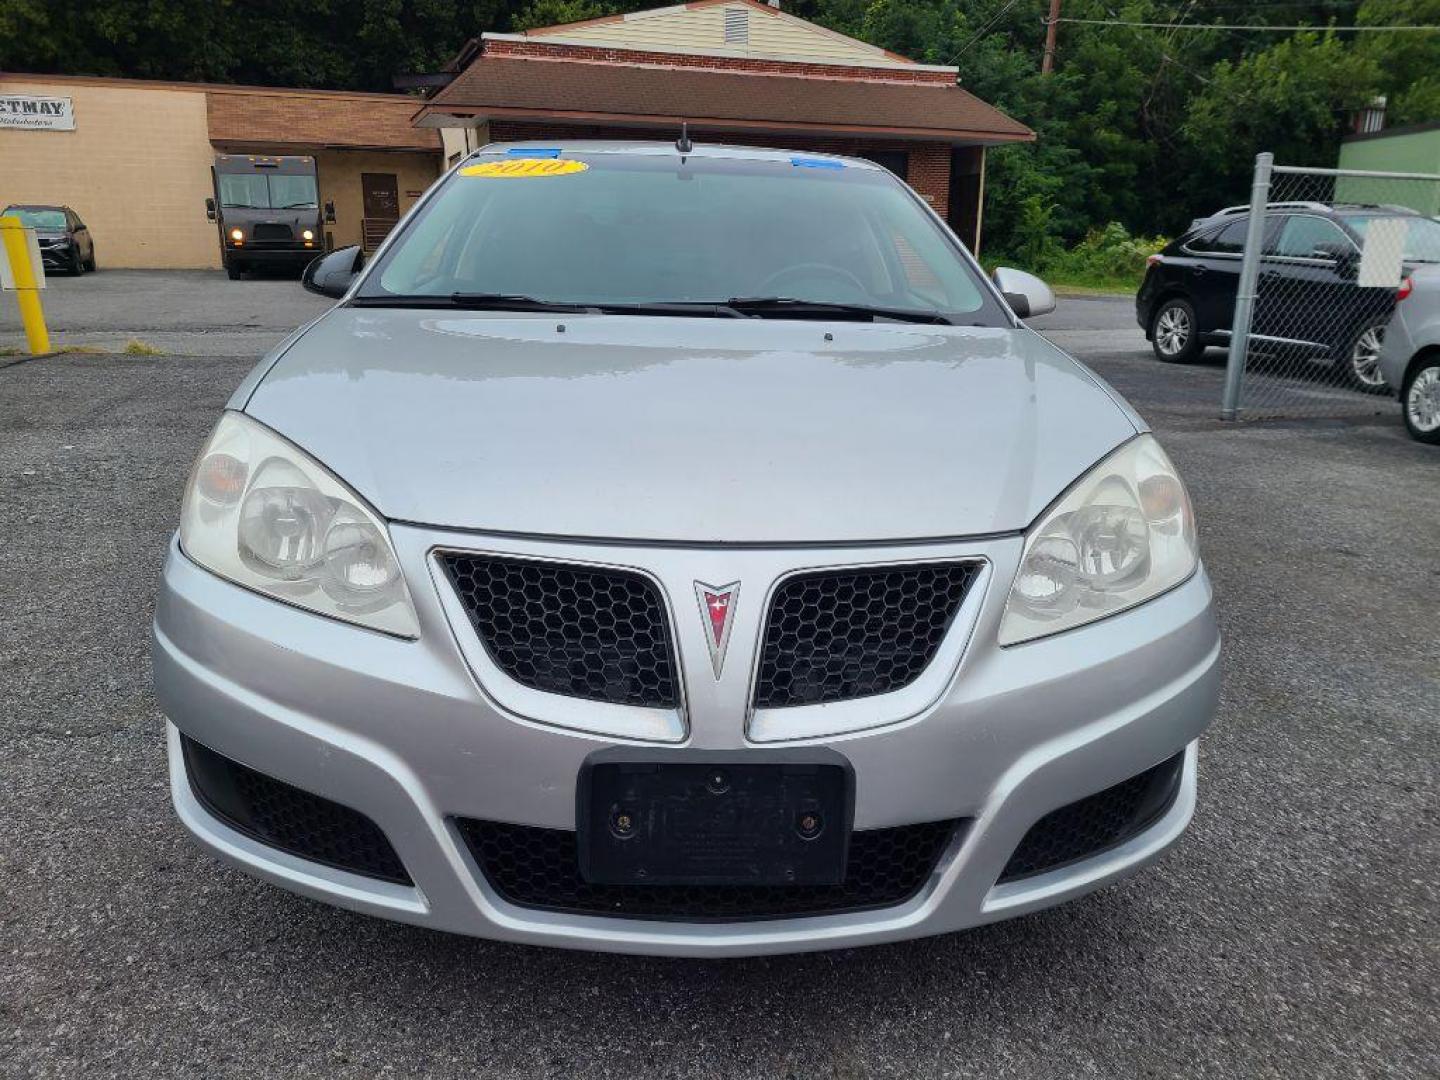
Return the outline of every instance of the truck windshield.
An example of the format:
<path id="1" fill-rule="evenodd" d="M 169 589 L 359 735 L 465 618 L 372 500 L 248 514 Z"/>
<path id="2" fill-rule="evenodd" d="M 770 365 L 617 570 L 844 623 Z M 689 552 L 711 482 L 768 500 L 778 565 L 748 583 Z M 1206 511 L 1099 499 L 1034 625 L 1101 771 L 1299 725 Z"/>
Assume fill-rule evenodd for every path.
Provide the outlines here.
<path id="1" fill-rule="evenodd" d="M 313 208 L 317 206 L 317 193 L 315 177 L 305 175 L 289 175 L 259 172 L 243 174 L 219 174 L 220 204 L 228 208 L 270 208 L 274 209 Z"/>
<path id="2" fill-rule="evenodd" d="M 391 298 L 504 306 L 500 301 L 622 307 L 628 305 L 714 305 L 733 318 L 737 310 L 784 318 L 823 305 L 851 307 L 851 316 L 933 316 L 928 321 L 1004 323 L 1004 314 L 959 246 L 888 171 L 830 158 L 781 157 L 754 158 L 656 153 L 583 152 L 529 159 L 519 150 L 473 157 L 449 178 L 379 261 L 357 296 L 372 305 Z"/>

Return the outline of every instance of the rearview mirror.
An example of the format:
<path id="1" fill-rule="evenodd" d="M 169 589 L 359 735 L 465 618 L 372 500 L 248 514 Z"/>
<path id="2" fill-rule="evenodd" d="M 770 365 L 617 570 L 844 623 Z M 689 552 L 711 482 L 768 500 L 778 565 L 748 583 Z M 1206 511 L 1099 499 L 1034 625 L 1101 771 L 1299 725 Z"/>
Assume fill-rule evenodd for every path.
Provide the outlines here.
<path id="1" fill-rule="evenodd" d="M 1055 308 L 1055 298 L 1052 290 L 1043 280 L 1031 274 L 1008 267 L 997 267 L 992 274 L 992 280 L 1019 318 L 1024 319 L 1052 312 Z"/>
<path id="2" fill-rule="evenodd" d="M 336 221 L 336 215 L 334 202 L 328 199 L 324 205 L 324 221 L 328 224 L 334 224 Z"/>
<path id="3" fill-rule="evenodd" d="M 207 219 L 212 222 L 217 221 L 217 212 L 215 199 L 211 197 L 206 197 L 205 203 Z"/>
<path id="4" fill-rule="evenodd" d="M 325 296 L 338 299 L 344 295 L 364 265 L 364 256 L 360 246 L 348 246 L 317 257 L 306 266 L 302 276 L 302 285 L 306 290 Z"/>

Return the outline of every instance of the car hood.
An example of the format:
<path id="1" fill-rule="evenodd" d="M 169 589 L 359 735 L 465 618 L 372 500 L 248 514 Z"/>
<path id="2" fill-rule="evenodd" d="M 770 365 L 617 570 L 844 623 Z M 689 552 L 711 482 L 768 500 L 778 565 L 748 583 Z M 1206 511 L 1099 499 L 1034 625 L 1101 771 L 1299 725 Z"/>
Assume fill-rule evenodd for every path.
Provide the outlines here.
<path id="1" fill-rule="evenodd" d="M 256 385 L 244 409 L 324 462 L 390 519 L 452 528 L 600 538 L 688 542 L 847 542 L 975 535 L 1020 530 L 1089 466 L 1137 431 L 1132 417 L 1089 372 L 1029 330 L 897 324 L 590 315 L 540 316 L 338 307 L 299 337 Z"/>

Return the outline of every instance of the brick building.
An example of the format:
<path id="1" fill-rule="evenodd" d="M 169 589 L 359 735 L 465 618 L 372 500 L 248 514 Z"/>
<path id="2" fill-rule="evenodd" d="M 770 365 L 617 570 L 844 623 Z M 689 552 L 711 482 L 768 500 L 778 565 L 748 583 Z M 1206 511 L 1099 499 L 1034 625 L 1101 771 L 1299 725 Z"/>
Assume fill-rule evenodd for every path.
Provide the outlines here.
<path id="1" fill-rule="evenodd" d="M 575 137 L 675 138 L 683 121 L 700 140 L 839 152 L 869 158 L 902 175 L 973 248 L 979 245 L 986 146 L 1035 138 L 1033 132 L 959 87 L 955 68 L 921 64 L 802 20 L 756 0 L 699 0 L 694 3 L 509 34 L 487 34 L 468 45 L 450 66 L 450 79 L 415 115 L 417 125 L 442 129 L 448 161 L 490 140 Z"/>

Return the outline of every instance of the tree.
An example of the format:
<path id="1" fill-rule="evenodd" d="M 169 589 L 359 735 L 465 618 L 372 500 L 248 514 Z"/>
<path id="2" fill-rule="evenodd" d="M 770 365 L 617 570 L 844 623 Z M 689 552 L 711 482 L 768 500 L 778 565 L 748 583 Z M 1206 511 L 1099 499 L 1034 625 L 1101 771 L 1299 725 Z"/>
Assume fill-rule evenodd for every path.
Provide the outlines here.
<path id="1" fill-rule="evenodd" d="M 1209 154 L 1216 172 L 1236 185 L 1248 176 L 1255 152 L 1271 151 L 1280 162 L 1299 165 L 1334 166 L 1344 122 L 1350 113 L 1368 104 L 1383 81 L 1374 58 L 1341 40 L 1338 35 L 1304 32 L 1237 61 L 1220 61 L 1213 70 L 1211 83 L 1192 99 L 1183 129 L 1195 147 Z"/>

